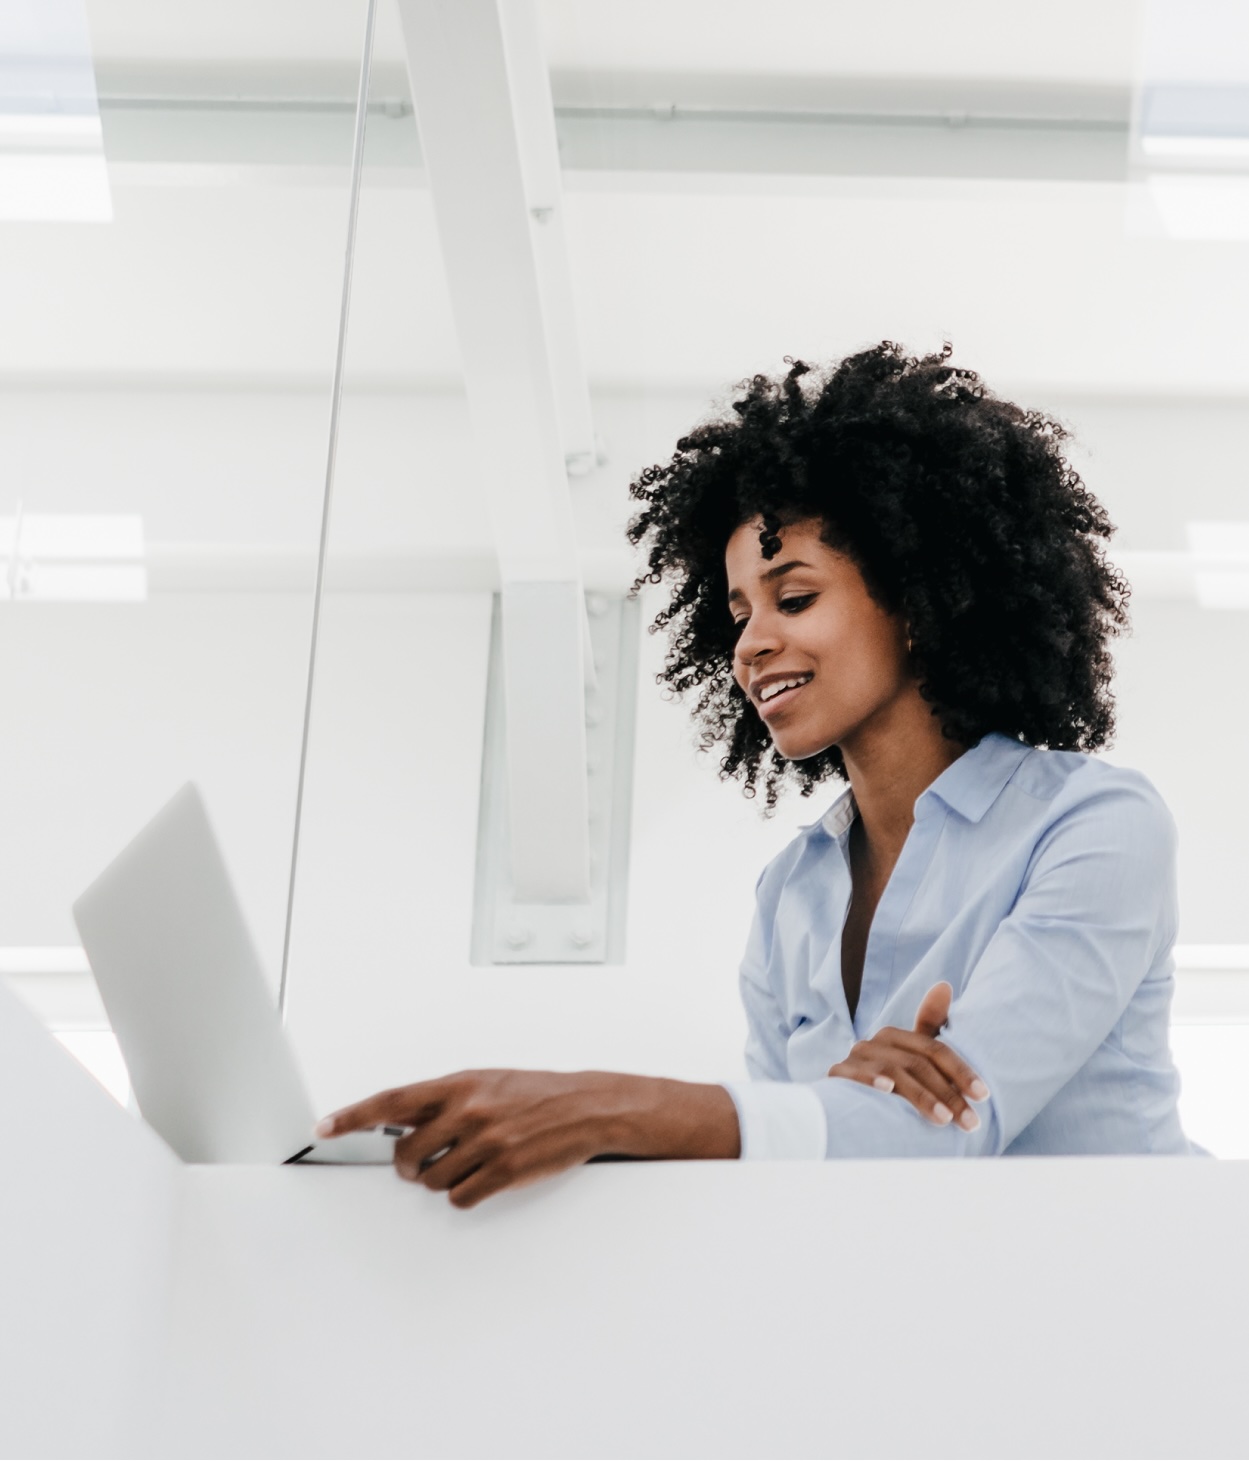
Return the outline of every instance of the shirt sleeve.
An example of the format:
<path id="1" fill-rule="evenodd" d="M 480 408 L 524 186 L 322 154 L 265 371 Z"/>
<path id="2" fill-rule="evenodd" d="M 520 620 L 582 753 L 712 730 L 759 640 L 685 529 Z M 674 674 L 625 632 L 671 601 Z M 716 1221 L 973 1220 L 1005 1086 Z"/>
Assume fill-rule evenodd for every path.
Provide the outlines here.
<path id="1" fill-rule="evenodd" d="M 1166 807 L 1144 778 L 1127 776 L 1059 814 L 1041 836 L 1014 906 L 993 934 L 971 972 L 950 970 L 957 995 L 941 1038 L 984 1079 L 991 1096 L 976 1106 L 982 1125 L 970 1134 L 957 1126 L 935 1127 L 904 1099 L 838 1077 L 790 1086 L 784 1097 L 767 1089 L 782 1079 L 773 1047 L 780 1014 L 762 976 L 767 966 L 746 959 L 743 988 L 751 1030 L 747 1064 L 756 1081 L 729 1086 L 741 1121 L 743 1156 L 792 1155 L 800 1139 L 810 1148 L 814 1135 L 809 1103 L 816 1100 L 825 1116 L 823 1155 L 832 1158 L 900 1156 L 929 1157 L 999 1155 L 1086 1062 L 1114 1028 L 1153 962 L 1168 950 L 1176 932 L 1175 827 Z"/>
<path id="2" fill-rule="evenodd" d="M 724 1082 L 738 1114 L 742 1159 L 823 1159 L 827 1145 L 827 1121 L 823 1104 L 810 1084 L 788 1082 L 785 1055 L 788 1032 L 782 1008 L 767 978 L 768 943 L 775 910 L 766 906 L 761 896 L 767 869 L 756 884 L 756 909 L 741 969 L 740 986 L 748 1029 L 745 1059 L 750 1081 Z"/>

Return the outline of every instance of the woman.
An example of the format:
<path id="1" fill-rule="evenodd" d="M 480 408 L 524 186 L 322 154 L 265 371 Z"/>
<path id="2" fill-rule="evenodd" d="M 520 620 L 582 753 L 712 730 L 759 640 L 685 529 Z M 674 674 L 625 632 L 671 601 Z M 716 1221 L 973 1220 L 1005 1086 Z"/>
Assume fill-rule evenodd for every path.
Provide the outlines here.
<path id="1" fill-rule="evenodd" d="M 654 623 L 671 635 L 663 680 L 677 693 L 694 690 L 704 746 L 727 743 L 721 769 L 772 808 L 786 780 L 807 795 L 826 778 L 850 786 L 763 871 L 741 982 L 748 1021 L 748 1083 L 703 1085 L 607 1073 L 467 1072 L 379 1094 L 326 1119 L 321 1136 L 384 1123 L 415 1127 L 396 1146 L 396 1168 L 466 1208 L 494 1192 L 606 1154 L 654 1158 L 934 1156 L 1059 1153 L 1187 1153 L 1168 1041 L 1176 915 L 1174 822 L 1144 776 L 1090 757 L 1113 733 L 1109 639 L 1126 624 L 1127 585 L 1103 558 L 1111 523 L 1061 454 L 1064 432 L 1053 420 L 992 397 L 974 373 L 949 366 L 948 352 L 915 359 L 887 342 L 819 375 L 798 361 L 781 380 L 755 376 L 729 414 L 682 438 L 670 463 L 644 471 L 630 491 L 644 506 L 627 530 L 648 552 L 647 582 L 671 581 L 673 595 Z"/>

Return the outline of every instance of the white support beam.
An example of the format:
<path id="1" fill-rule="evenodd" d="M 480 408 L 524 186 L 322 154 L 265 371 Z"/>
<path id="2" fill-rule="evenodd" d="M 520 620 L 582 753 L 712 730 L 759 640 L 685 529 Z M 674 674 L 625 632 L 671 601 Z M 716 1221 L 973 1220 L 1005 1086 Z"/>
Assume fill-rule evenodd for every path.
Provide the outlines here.
<path id="1" fill-rule="evenodd" d="M 597 449 L 572 287 L 565 230 L 562 174 L 551 87 L 535 0 L 499 0 L 513 108 L 545 324 L 549 359 L 566 467 L 571 476 L 583 475 L 596 465 Z"/>
<path id="2" fill-rule="evenodd" d="M 533 121 L 534 98 L 550 92 L 545 79 L 521 74 L 543 65 L 531 0 L 399 0 L 407 63 L 461 355 L 467 396 L 490 508 L 503 588 L 510 829 L 513 881 L 518 899 L 533 902 L 587 902 L 591 892 L 584 714 L 588 643 L 547 318 L 560 316 L 545 303 L 558 260 L 539 265 L 533 234 L 548 227 L 530 214 L 530 186 L 548 191 L 558 170 L 553 123 L 544 132 Z M 518 126 L 516 95 L 524 97 L 530 121 Z M 514 11 L 506 32 L 499 3 Z"/>
<path id="3" fill-rule="evenodd" d="M 466 387 L 487 482 L 504 580 L 575 578 L 571 513 L 519 138 L 516 128 L 498 0 L 398 0 L 415 105 L 461 352 Z"/>

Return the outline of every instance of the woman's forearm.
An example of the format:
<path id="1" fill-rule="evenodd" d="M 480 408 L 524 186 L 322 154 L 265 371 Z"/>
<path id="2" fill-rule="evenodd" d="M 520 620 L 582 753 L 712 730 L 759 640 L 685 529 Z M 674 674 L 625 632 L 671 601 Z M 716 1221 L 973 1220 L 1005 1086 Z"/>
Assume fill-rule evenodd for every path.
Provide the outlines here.
<path id="1" fill-rule="evenodd" d="M 720 1158 L 733 1159 L 740 1157 L 739 1122 L 731 1096 L 722 1086 L 649 1077 L 605 1075 L 603 1138 L 606 1151 L 640 1157 L 676 1159 Z"/>

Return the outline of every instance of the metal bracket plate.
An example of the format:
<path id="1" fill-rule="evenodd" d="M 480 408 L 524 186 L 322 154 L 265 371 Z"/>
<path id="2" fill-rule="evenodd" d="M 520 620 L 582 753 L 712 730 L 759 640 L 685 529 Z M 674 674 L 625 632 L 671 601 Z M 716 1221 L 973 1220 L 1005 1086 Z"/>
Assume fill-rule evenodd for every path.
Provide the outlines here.
<path id="1" fill-rule="evenodd" d="M 501 596 L 495 594 L 492 620 L 478 830 L 475 895 L 470 961 L 475 966 L 505 964 L 621 963 L 624 957 L 640 613 L 639 601 L 592 591 L 585 598 L 598 687 L 587 690 L 585 711 L 590 827 L 591 895 L 588 903 L 521 903 L 515 898 L 510 873 Z"/>

